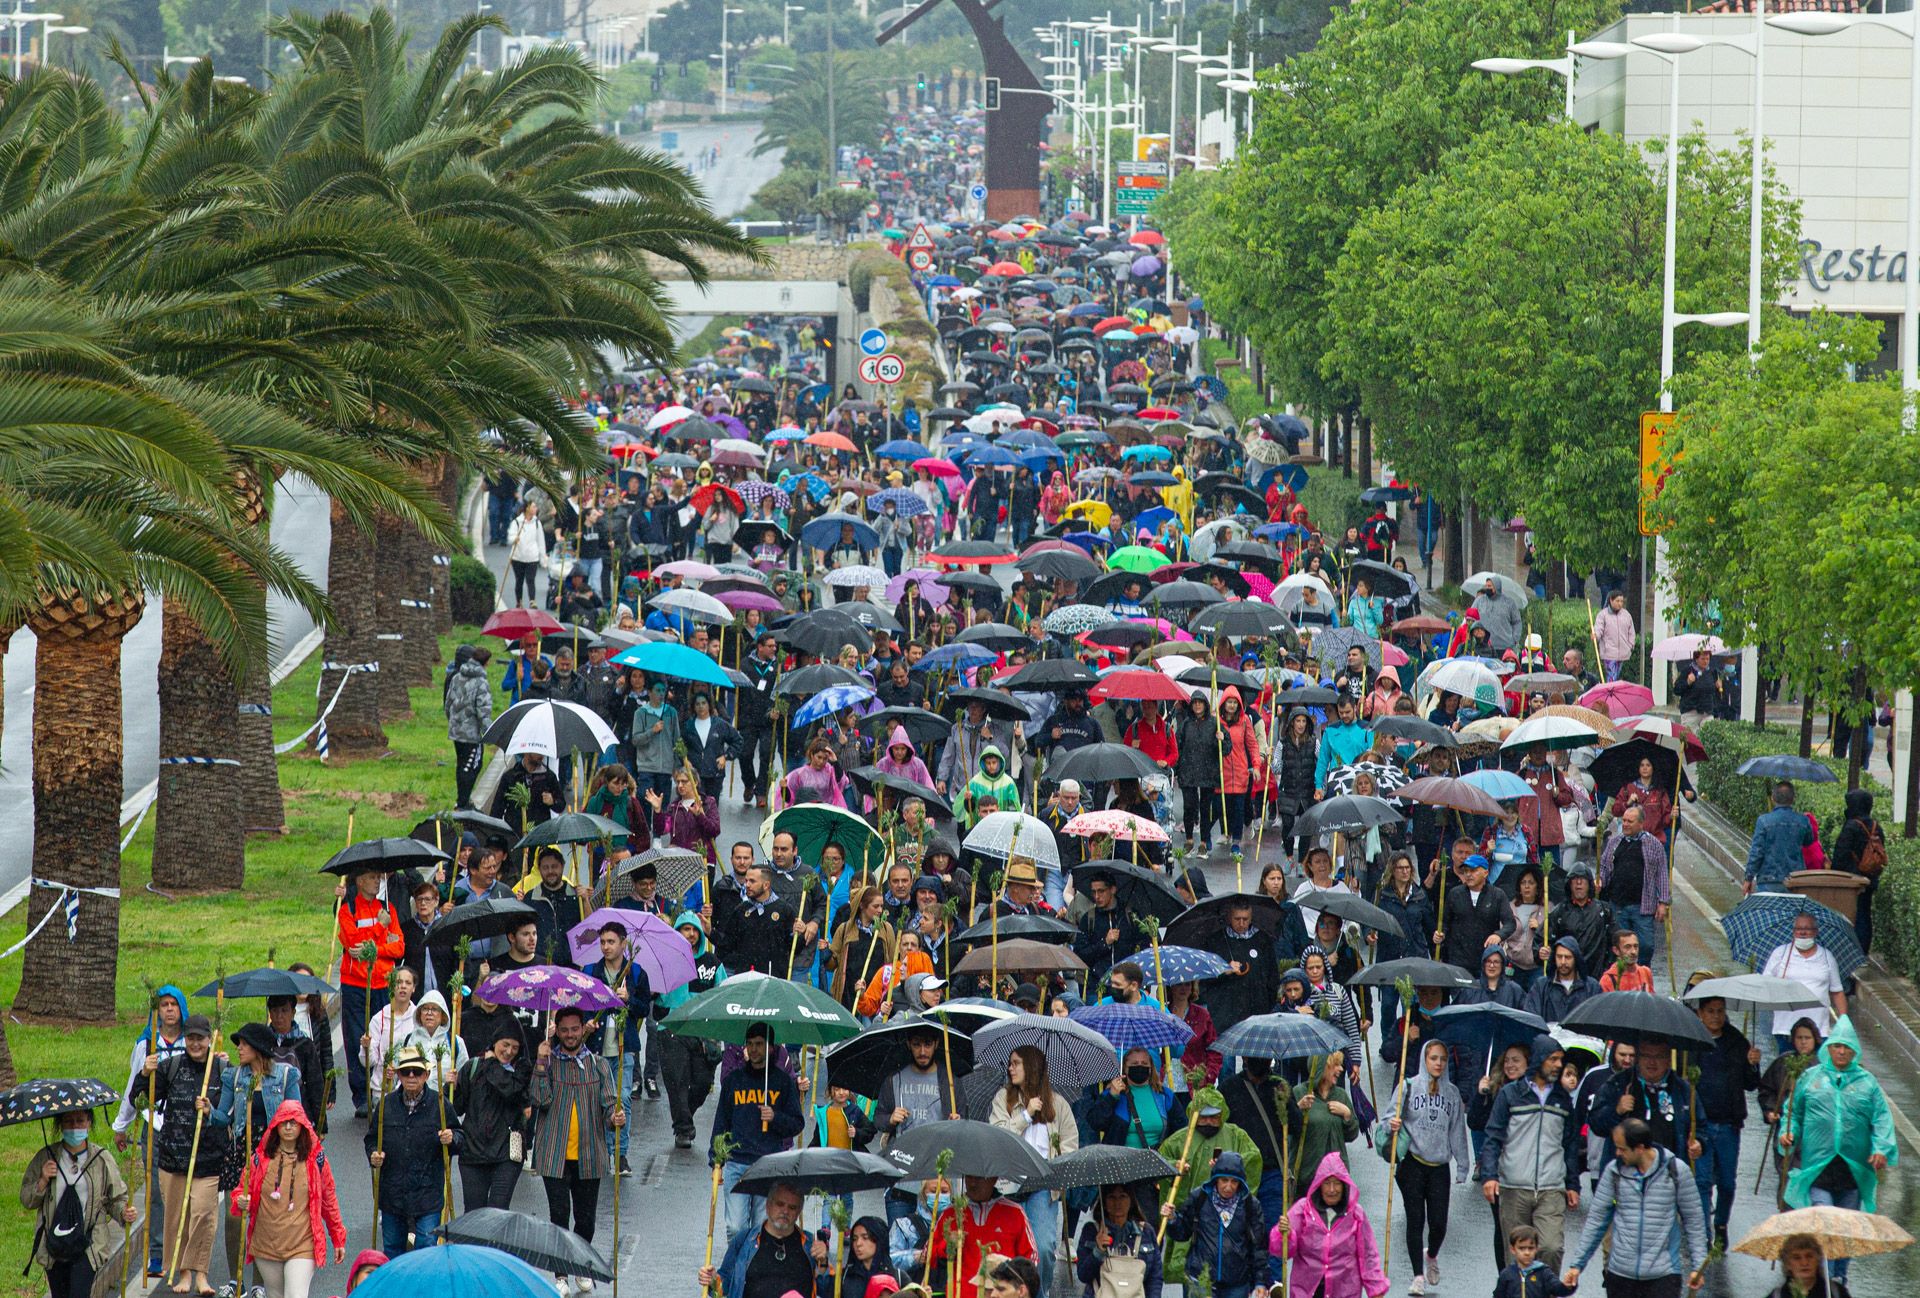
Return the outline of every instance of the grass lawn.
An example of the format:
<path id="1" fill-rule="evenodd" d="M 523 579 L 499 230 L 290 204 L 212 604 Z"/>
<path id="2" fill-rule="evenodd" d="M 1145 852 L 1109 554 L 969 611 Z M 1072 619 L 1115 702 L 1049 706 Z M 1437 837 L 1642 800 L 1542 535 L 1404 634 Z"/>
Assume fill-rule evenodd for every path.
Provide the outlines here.
<path id="1" fill-rule="evenodd" d="M 411 691 L 415 715 L 386 725 L 391 751 L 386 758 L 330 769 L 301 749 L 279 759 L 290 832 L 280 837 L 256 837 L 248 843 L 246 891 L 171 899 L 149 890 L 152 831 L 151 815 L 123 856 L 117 1026 L 105 1027 L 6 1024 L 19 1077 L 92 1076 L 117 1089 L 125 1084 L 127 1055 L 147 1016 L 147 984 L 176 983 L 190 993 L 213 981 L 222 968 L 229 973 L 265 964 L 270 951 L 279 966 L 303 959 L 324 972 L 332 957 L 331 880 L 316 871 L 347 842 L 349 816 L 357 839 L 406 834 L 425 813 L 452 805 L 452 757 L 437 685 Z M 18 1209 L 0 1215 L 0 1294 L 45 1293 L 40 1272 L 21 1277 L 32 1244 L 32 1215 Z M 285 742 L 313 720 L 320 655 L 316 653 L 273 692 L 276 740 Z M 0 1170 L 16 1178 L 43 1138 L 37 1125 L 0 1129 Z M 0 1003 L 10 1003 L 18 986 L 22 961 L 17 957 L 0 965 Z M 249 1000 L 227 1006 L 227 1028 L 264 1016 L 264 1003 Z M 24 904 L 0 920 L 6 946 L 26 931 Z M 477 629 L 466 626 L 442 641 L 443 662 L 458 642 L 478 642 Z M 213 1014 L 213 999 L 192 1000 L 193 1010 Z M 138 1192 L 139 1170 L 136 1165 L 130 1178 Z"/>

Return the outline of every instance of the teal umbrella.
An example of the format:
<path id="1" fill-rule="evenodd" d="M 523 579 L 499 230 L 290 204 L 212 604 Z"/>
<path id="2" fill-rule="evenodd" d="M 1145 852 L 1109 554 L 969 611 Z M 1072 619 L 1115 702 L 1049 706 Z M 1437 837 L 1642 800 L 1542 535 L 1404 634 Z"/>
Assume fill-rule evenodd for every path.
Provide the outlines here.
<path id="1" fill-rule="evenodd" d="M 687 646 L 665 641 L 643 643 L 625 650 L 610 660 L 617 666 L 640 668 L 650 673 L 729 689 L 734 686 L 720 666 L 704 654 Z"/>
<path id="2" fill-rule="evenodd" d="M 830 996 L 808 985 L 754 972 L 736 974 L 708 991 L 694 995 L 671 1011 L 661 1023 L 662 1030 L 682 1036 L 744 1044 L 749 1029 L 762 1025 L 772 1030 L 774 1043 L 825 1047 L 858 1035 L 862 1028 L 853 1015 Z"/>
<path id="3" fill-rule="evenodd" d="M 822 803 L 809 803 L 786 808 L 762 824 L 762 846 L 770 855 L 774 834 L 784 831 L 795 835 L 798 859 L 818 863 L 823 848 L 831 844 L 842 847 L 849 868 L 878 875 L 884 871 L 888 852 L 886 841 L 872 825 L 852 811 Z"/>

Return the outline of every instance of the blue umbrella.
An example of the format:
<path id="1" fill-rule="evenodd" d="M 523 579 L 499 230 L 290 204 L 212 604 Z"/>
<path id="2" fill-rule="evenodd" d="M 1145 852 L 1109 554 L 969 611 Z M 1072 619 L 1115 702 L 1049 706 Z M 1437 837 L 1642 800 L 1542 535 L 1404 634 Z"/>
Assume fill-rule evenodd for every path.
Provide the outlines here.
<path id="1" fill-rule="evenodd" d="M 1177 485 L 1179 480 L 1169 473 L 1157 470 L 1134 473 L 1130 479 L 1130 485 L 1143 487 L 1150 486 L 1164 487 Z"/>
<path id="2" fill-rule="evenodd" d="M 942 669 L 965 670 L 995 662 L 999 656 L 975 644 L 960 643 L 944 645 L 926 653 L 912 669 L 916 671 Z"/>
<path id="3" fill-rule="evenodd" d="M 1194 1032 L 1185 1022 L 1163 1010 L 1137 1004 L 1106 1003 L 1081 1007 L 1072 1011 L 1068 1017 L 1100 1033 L 1122 1053 L 1135 1047 L 1155 1051 L 1166 1049 L 1182 1050 Z"/>
<path id="4" fill-rule="evenodd" d="M 968 448 L 952 456 L 956 463 L 963 463 L 965 467 L 988 466 L 1015 467 L 1020 461 L 1010 452 L 995 446 L 987 446 L 979 449 Z"/>
<path id="5" fill-rule="evenodd" d="M 1069 532 L 1061 538 L 1094 554 L 1097 548 L 1112 546 L 1111 538 L 1102 534 L 1093 532 Z"/>
<path id="6" fill-rule="evenodd" d="M 875 694 L 874 690 L 863 685 L 840 684 L 831 686 L 815 694 L 796 710 L 793 716 L 794 723 L 803 725 L 811 723 L 873 698 Z"/>
<path id="7" fill-rule="evenodd" d="M 815 502 L 824 501 L 831 493 L 832 487 L 826 480 L 810 472 L 791 478 L 787 484 L 789 491 L 804 489 Z"/>
<path id="8" fill-rule="evenodd" d="M 878 534 L 870 524 L 852 515 L 837 512 L 822 515 L 811 521 L 802 529 L 800 538 L 804 544 L 819 550 L 828 550 L 840 544 L 842 527 L 852 526 L 855 545 L 864 551 L 878 548 Z"/>
<path id="9" fill-rule="evenodd" d="M 1297 536 L 1306 537 L 1307 529 L 1297 524 L 1285 523 L 1272 523 L 1256 528 L 1253 534 L 1256 538 L 1275 543 Z"/>
<path id="10" fill-rule="evenodd" d="M 892 504 L 899 518 L 913 518 L 930 512 L 926 502 L 908 488 L 897 487 L 883 490 L 869 499 L 869 507 L 877 511 L 886 504 Z"/>
<path id="11" fill-rule="evenodd" d="M 380 1266 L 354 1290 L 360 1298 L 415 1298 L 424 1293 L 439 1298 L 546 1298 L 554 1292 L 553 1282 L 524 1261 L 492 1248 L 473 1245 L 449 1244 L 437 1247 L 418 1248 Z"/>
<path id="12" fill-rule="evenodd" d="M 1459 778 L 1496 800 L 1503 801 L 1533 796 L 1534 791 L 1529 784 L 1513 773 L 1495 768 L 1478 770 Z"/>
<path id="13" fill-rule="evenodd" d="M 1226 384 L 1217 375 L 1201 375 L 1194 380 L 1195 389 L 1206 392 L 1210 398 L 1216 401 L 1225 401 L 1228 397 L 1228 390 Z"/>
<path id="14" fill-rule="evenodd" d="M 1070 317 L 1083 318 L 1095 318 L 1104 317 L 1107 313 L 1103 305 L 1095 302 L 1087 302 L 1071 307 L 1067 313 Z"/>
<path id="15" fill-rule="evenodd" d="M 611 660 L 616 666 L 640 668 L 650 673 L 732 689 L 732 683 L 721 667 L 706 655 L 685 645 L 667 641 L 642 643 L 624 650 Z"/>
<path id="16" fill-rule="evenodd" d="M 1831 768 L 1818 761 L 1801 758 L 1796 755 L 1764 755 L 1746 759 L 1736 770 L 1736 774 L 1780 780 L 1813 783 L 1833 783 L 1839 780 Z"/>
<path id="17" fill-rule="evenodd" d="M 817 402 L 829 400 L 832 394 L 832 388 L 830 383 L 817 383 L 802 390 L 801 397 Z"/>
<path id="18" fill-rule="evenodd" d="M 1172 509 L 1164 506 L 1158 506 L 1144 511 L 1135 517 L 1132 526 L 1136 529 L 1144 529 L 1156 534 L 1161 526 L 1169 520 L 1177 521 L 1179 517 Z"/>
<path id="19" fill-rule="evenodd" d="M 1016 429 L 1004 434 L 998 442 L 1003 447 L 1022 447 L 1048 451 L 1057 449 L 1052 439 L 1037 429 Z"/>
<path id="20" fill-rule="evenodd" d="M 1228 969 L 1228 962 L 1214 953 L 1186 946 L 1164 945 L 1157 950 L 1158 977 L 1167 985 L 1176 985 L 1189 982 L 1202 981 L 1224 975 Z"/>
<path id="21" fill-rule="evenodd" d="M 803 440 L 808 434 L 802 429 L 791 427 L 784 427 L 775 429 L 767 434 L 763 440 L 774 443 Z"/>
<path id="22" fill-rule="evenodd" d="M 874 454 L 879 457 L 910 462 L 928 456 L 927 448 L 915 441 L 904 439 L 897 439 L 886 442 L 875 448 Z"/>
<path id="23" fill-rule="evenodd" d="M 1213 1048 L 1223 1055 L 1281 1060 L 1306 1058 L 1346 1049 L 1349 1044 L 1341 1031 L 1313 1015 L 1289 1012 L 1260 1015 L 1243 1020 L 1217 1039 Z"/>
<path id="24" fill-rule="evenodd" d="M 1305 466 L 1287 463 L 1275 465 L 1260 475 L 1253 484 L 1254 489 L 1263 494 L 1271 483 L 1277 478 L 1286 489 L 1298 492 L 1305 488 L 1308 477 Z"/>
<path id="25" fill-rule="evenodd" d="M 962 281 L 955 276 L 942 274 L 935 276 L 927 281 L 930 287 L 948 288 L 962 286 Z"/>
<path id="26" fill-rule="evenodd" d="M 1457 1045 L 1464 1055 L 1477 1059 L 1484 1056 L 1486 1070 L 1490 1071 L 1494 1054 L 1510 1045 L 1529 1045 L 1535 1036 L 1548 1032 L 1548 1026 L 1543 1019 L 1526 1011 L 1489 1002 L 1445 1006 L 1433 1012 L 1439 1036 Z"/>
<path id="27" fill-rule="evenodd" d="M 1122 459 L 1140 459 L 1160 461 L 1172 459 L 1172 451 L 1167 447 L 1155 445 L 1136 445 L 1125 448 L 1122 453 Z"/>
<path id="28" fill-rule="evenodd" d="M 1734 957 L 1757 970 L 1775 949 L 1792 941 L 1793 921 L 1801 914 L 1810 914 L 1817 920 L 1819 944 L 1830 953 L 1844 978 L 1867 961 L 1860 949 L 1852 922 L 1829 907 L 1796 894 L 1755 892 L 1720 919 Z"/>

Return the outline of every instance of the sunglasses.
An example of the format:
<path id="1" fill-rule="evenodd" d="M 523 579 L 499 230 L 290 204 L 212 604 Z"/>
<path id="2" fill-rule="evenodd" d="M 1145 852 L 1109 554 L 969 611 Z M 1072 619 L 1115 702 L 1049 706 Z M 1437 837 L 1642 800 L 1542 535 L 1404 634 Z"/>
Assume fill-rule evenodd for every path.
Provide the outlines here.
<path id="1" fill-rule="evenodd" d="M 428 1069 L 417 1067 L 410 1067 L 397 1070 L 399 1076 L 403 1077 L 416 1076 L 422 1077 L 426 1076 Z"/>

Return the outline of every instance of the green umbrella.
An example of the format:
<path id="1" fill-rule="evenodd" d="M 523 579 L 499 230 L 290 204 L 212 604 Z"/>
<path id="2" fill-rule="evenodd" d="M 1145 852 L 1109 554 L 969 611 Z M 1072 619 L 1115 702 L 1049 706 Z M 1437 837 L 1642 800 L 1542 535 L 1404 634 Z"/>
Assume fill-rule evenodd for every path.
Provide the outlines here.
<path id="1" fill-rule="evenodd" d="M 873 826 L 854 812 L 822 803 L 809 803 L 786 808 L 764 823 L 762 832 L 763 846 L 770 854 L 774 833 L 785 831 L 794 834 L 799 861 L 818 864 L 824 846 L 835 843 L 844 850 L 848 867 L 876 875 L 884 869 L 887 856 L 887 843 Z"/>
<path id="2" fill-rule="evenodd" d="M 673 1009 L 661 1023 L 662 1030 L 676 1035 L 744 1044 L 748 1031 L 758 1024 L 772 1029 L 774 1043 L 792 1046 L 826 1046 L 857 1036 L 862 1029 L 858 1021 L 831 996 L 807 985 L 753 971 L 734 975 L 706 992 L 698 993 Z"/>
<path id="3" fill-rule="evenodd" d="M 897 227 L 887 227 L 882 232 L 884 237 L 891 239 L 899 239 L 908 237 L 907 232 Z"/>
<path id="4" fill-rule="evenodd" d="M 1145 546 L 1131 545 L 1114 550 L 1107 559 L 1109 570 L 1123 570 L 1143 574 L 1152 573 L 1172 561 L 1163 553 Z"/>

